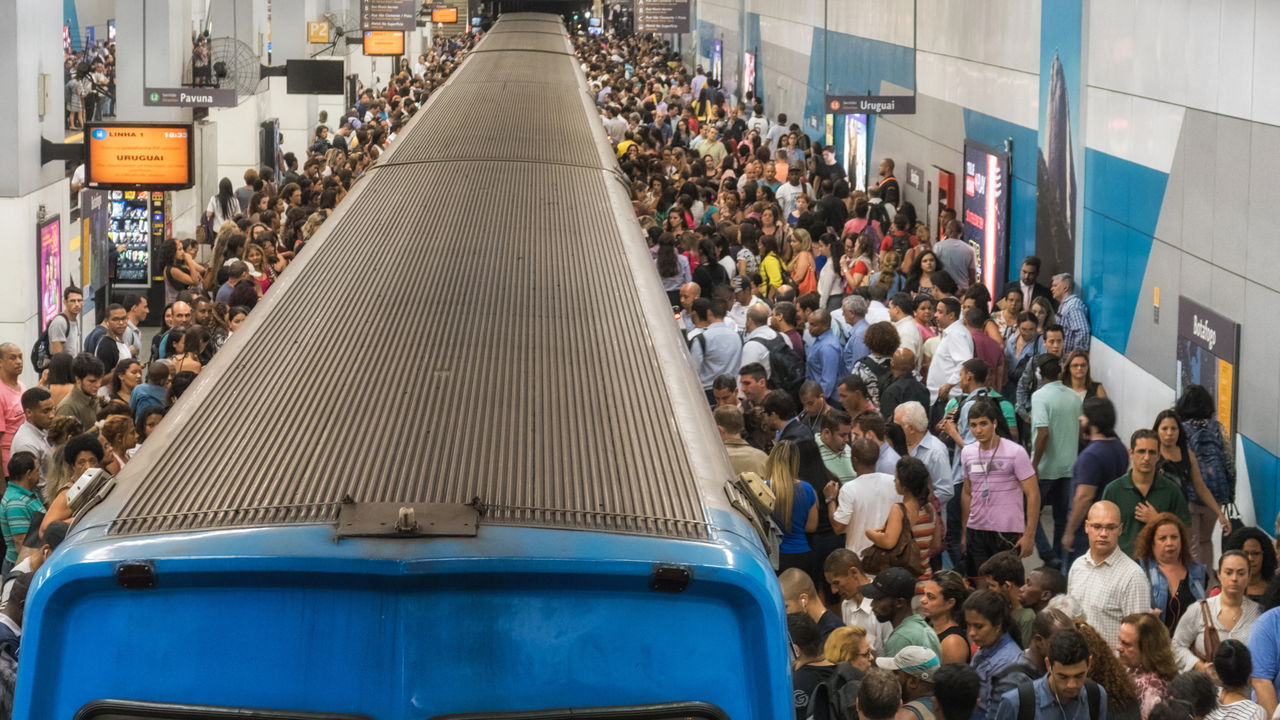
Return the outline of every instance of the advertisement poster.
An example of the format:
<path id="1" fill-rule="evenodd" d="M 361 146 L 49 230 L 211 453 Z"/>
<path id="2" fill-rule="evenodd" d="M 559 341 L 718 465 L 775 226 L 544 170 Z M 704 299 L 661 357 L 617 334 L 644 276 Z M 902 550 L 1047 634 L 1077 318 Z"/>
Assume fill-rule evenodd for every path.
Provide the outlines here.
<path id="1" fill-rule="evenodd" d="M 1079 223 L 1078 212 L 1083 199 L 1079 187 L 1083 147 L 1080 138 L 1081 55 L 1083 10 L 1078 0 L 1042 0 L 1040 87 L 1040 121 L 1037 166 L 1036 253 L 1043 262 L 1042 278 L 1061 272 L 1074 272 L 1075 248 Z"/>
<path id="2" fill-rule="evenodd" d="M 719 83 L 723 81 L 722 69 L 723 67 L 723 44 L 721 40 L 715 40 L 713 44 L 711 68 L 711 78 Z"/>
<path id="3" fill-rule="evenodd" d="M 38 314 L 41 331 L 61 312 L 61 232 L 60 217 L 55 215 L 45 219 L 38 227 L 37 234 L 38 288 Z"/>
<path id="4" fill-rule="evenodd" d="M 744 53 L 743 88 L 744 96 L 757 97 L 755 85 L 756 77 L 756 56 L 752 53 Z"/>
<path id="5" fill-rule="evenodd" d="M 1241 325 L 1185 297 L 1179 296 L 1177 349 L 1177 381 L 1176 394 L 1180 397 L 1186 387 L 1194 384 L 1203 386 L 1214 397 L 1218 411 L 1217 418 L 1231 437 L 1234 433 L 1237 402 L 1237 383 L 1240 333 Z"/>
<path id="6" fill-rule="evenodd" d="M 845 134 L 843 148 L 843 165 L 854 189 L 865 191 L 867 179 L 867 116 L 862 114 L 846 115 L 844 124 Z"/>
<path id="7" fill-rule="evenodd" d="M 1008 155 L 966 139 L 962 219 L 964 240 L 974 249 L 977 259 L 977 274 L 979 281 L 988 287 L 993 297 L 997 297 L 1003 285 L 1008 249 L 1008 225 L 1009 159 Z"/>

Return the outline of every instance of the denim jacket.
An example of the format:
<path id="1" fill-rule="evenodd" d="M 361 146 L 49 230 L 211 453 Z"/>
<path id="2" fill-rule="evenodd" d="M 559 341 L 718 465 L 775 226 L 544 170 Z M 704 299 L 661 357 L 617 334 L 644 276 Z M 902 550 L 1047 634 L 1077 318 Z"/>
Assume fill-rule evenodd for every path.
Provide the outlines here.
<path id="1" fill-rule="evenodd" d="M 1166 577 L 1160 570 L 1158 564 L 1152 559 L 1142 559 L 1140 564 L 1149 582 L 1151 590 L 1152 607 L 1160 612 L 1162 619 L 1166 608 L 1171 590 Z M 1197 601 L 1205 599 L 1206 595 L 1207 574 L 1206 567 L 1202 564 L 1192 562 L 1187 568 L 1189 588 L 1192 594 Z"/>

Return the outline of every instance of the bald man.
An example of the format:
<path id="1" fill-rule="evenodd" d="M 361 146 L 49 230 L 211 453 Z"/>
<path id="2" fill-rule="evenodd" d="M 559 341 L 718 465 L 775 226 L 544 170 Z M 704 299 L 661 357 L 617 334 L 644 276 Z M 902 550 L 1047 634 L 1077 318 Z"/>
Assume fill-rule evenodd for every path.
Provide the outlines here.
<path id="1" fill-rule="evenodd" d="M 833 407 L 841 408 L 837 388 L 841 373 L 841 356 L 842 346 L 837 335 L 832 329 L 832 318 L 827 310 L 820 308 L 810 312 L 808 319 L 808 331 L 814 339 L 807 351 L 806 370 L 806 379 L 817 383 L 822 386 L 823 395 Z"/>
<path id="2" fill-rule="evenodd" d="M 818 625 L 824 644 L 830 632 L 844 625 L 841 618 L 827 609 L 818 594 L 812 578 L 804 571 L 797 568 L 789 568 L 778 575 L 786 613 L 805 613 Z"/>
<path id="3" fill-rule="evenodd" d="M 1088 621 L 1112 647 L 1116 644 L 1122 618 L 1129 614 L 1148 611 L 1151 607 L 1150 589 L 1144 573 L 1137 563 L 1119 549 L 1118 544 L 1122 529 L 1121 514 L 1118 505 L 1108 501 L 1099 501 L 1091 506 L 1085 521 L 1085 530 L 1089 543 L 1089 550 L 1072 564 L 1068 580 L 1068 594 L 1077 599 L 1083 607 Z"/>
<path id="4" fill-rule="evenodd" d="M 25 414 L 22 407 L 21 397 L 26 388 L 19 380 L 23 365 L 23 353 L 20 347 L 12 342 L 0 343 L 0 464 L 0 476 L 5 475 L 10 457 L 10 449 L 15 435 L 25 421 Z"/>
<path id="5" fill-rule="evenodd" d="M 928 389 L 914 374 L 918 356 L 908 347 L 901 347 L 893 354 L 890 365 L 891 379 L 880 395 L 880 411 L 887 420 L 892 420 L 895 408 L 904 402 L 915 401 L 927 406 L 929 399 Z"/>
<path id="6" fill-rule="evenodd" d="M 686 330 L 690 330 L 694 329 L 692 306 L 693 302 L 701 297 L 701 287 L 696 283 L 691 282 L 680 286 L 679 291 L 679 299 L 682 310 L 681 315 L 684 326 Z"/>

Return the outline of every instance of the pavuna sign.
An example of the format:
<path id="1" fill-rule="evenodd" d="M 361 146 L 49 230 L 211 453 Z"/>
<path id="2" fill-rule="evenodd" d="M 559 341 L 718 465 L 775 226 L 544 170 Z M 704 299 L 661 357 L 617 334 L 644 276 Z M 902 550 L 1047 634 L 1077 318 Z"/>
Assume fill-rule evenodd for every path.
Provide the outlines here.
<path id="1" fill-rule="evenodd" d="M 237 100 L 235 88 L 145 88 L 144 93 L 144 106 L 177 107 L 235 107 Z"/>

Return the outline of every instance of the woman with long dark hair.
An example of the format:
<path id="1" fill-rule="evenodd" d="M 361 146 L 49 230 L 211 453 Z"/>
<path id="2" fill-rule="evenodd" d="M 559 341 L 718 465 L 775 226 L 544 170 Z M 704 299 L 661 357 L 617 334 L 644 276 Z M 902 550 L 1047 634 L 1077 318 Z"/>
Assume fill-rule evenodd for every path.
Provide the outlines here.
<path id="1" fill-rule="evenodd" d="M 220 179 L 218 192 L 211 198 L 206 208 L 205 215 L 211 226 L 215 231 L 228 221 L 232 220 L 243 212 L 236 197 L 232 183 L 227 177 Z"/>
<path id="2" fill-rule="evenodd" d="M 1191 541 L 1190 552 L 1195 561 L 1207 564 L 1211 562 L 1213 553 L 1212 544 L 1213 520 L 1217 520 L 1224 532 L 1230 531 L 1230 522 L 1203 480 L 1198 460 L 1188 447 L 1186 432 L 1175 411 L 1166 409 L 1158 414 L 1152 429 L 1156 432 L 1159 439 L 1160 458 L 1157 469 L 1181 484 L 1188 499 L 1188 509 L 1192 511 Z M 1207 532 L 1203 522 L 1196 523 L 1195 507 L 1208 509 L 1212 514 L 1207 523 Z"/>
<path id="3" fill-rule="evenodd" d="M 688 259 L 677 251 L 675 235 L 669 232 L 663 232 L 658 239 L 655 261 L 659 275 L 672 306 L 679 306 L 679 287 L 692 281 Z"/>
<path id="4" fill-rule="evenodd" d="M 1202 386 L 1193 384 L 1186 387 L 1174 408 L 1182 424 L 1188 449 L 1195 456 L 1203 483 L 1212 495 L 1212 500 L 1200 496 L 1190 497 L 1188 509 L 1191 513 L 1193 541 L 1198 549 L 1202 549 L 1211 541 L 1214 523 L 1221 514 L 1220 506 L 1233 502 L 1236 477 L 1230 439 L 1222 424 L 1217 420 L 1218 408 L 1213 396 Z M 1224 526 L 1224 530 L 1230 530 L 1229 524 Z"/>
<path id="5" fill-rule="evenodd" d="M 954 663 L 968 663 L 971 658 L 970 646 L 965 631 L 963 606 L 970 592 L 962 575 L 954 570 L 941 570 L 924 584 L 921 599 L 921 611 L 938 637 L 942 650 L 940 659 L 943 664 Z"/>

